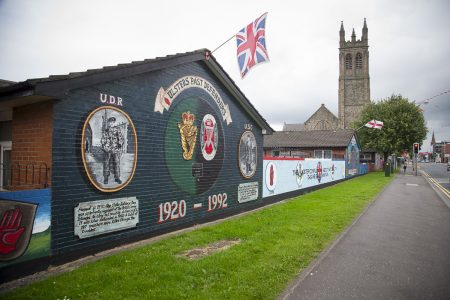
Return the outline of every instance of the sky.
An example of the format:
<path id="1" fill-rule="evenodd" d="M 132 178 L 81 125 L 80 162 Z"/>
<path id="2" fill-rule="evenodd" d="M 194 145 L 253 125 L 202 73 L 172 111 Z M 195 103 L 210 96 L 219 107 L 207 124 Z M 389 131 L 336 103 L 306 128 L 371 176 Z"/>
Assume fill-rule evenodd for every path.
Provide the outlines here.
<path id="1" fill-rule="evenodd" d="M 348 41 L 353 27 L 359 40 L 365 17 L 368 25 L 370 89 L 372 102 L 384 99 L 396 93 L 422 105 L 429 133 L 421 149 L 425 151 L 430 150 L 431 135 L 434 130 L 436 141 L 450 140 L 450 92 L 434 98 L 424 105 L 424 100 L 450 90 L 450 1 L 389 0 L 299 1 L 247 0 L 209 1 L 191 0 L 187 1 L 109 0 L 0 0 L 0 79 L 18 81 L 82 71 L 206 48 L 213 50 L 263 13 L 268 12 L 266 27 L 266 41 L 270 62 L 258 65 L 241 80 L 236 59 L 236 43 L 234 38 L 212 54 L 274 130 L 281 130 L 284 123 L 303 123 L 323 104 L 338 116 L 338 80 L 339 28 L 342 20 Z"/>

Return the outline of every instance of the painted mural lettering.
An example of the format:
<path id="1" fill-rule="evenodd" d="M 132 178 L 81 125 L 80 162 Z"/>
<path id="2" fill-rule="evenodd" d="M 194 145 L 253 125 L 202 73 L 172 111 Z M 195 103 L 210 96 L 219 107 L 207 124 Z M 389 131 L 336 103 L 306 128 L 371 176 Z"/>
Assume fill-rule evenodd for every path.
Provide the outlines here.
<path id="1" fill-rule="evenodd" d="M 228 104 L 224 103 L 220 95 L 213 85 L 205 79 L 200 77 L 194 76 L 186 76 L 176 80 L 173 84 L 169 86 L 166 90 L 162 87 L 159 90 L 155 102 L 154 111 L 163 114 L 164 110 L 169 110 L 172 103 L 176 98 L 180 94 L 185 90 L 189 88 L 199 88 L 203 90 L 209 94 L 214 101 L 218 107 L 221 113 L 223 120 L 229 125 L 232 121 L 232 120 Z"/>
<path id="2" fill-rule="evenodd" d="M 106 94 L 100 93 L 100 102 L 106 104 L 112 105 L 123 106 L 123 99 L 120 97 L 115 96 Z"/>
<path id="3" fill-rule="evenodd" d="M 279 194 L 307 188 L 321 184 L 343 179 L 345 178 L 345 161 L 334 161 L 327 159 L 308 159 L 299 161 L 297 160 L 288 160 L 278 159 L 276 160 L 264 160 L 264 176 L 266 183 L 263 187 L 263 197 L 265 197 Z M 270 177 L 270 167 L 272 164 L 276 166 L 279 182 L 283 182 L 283 184 L 279 184 L 276 190 L 271 190 L 268 184 Z"/>
<path id="4" fill-rule="evenodd" d="M 208 212 L 210 212 L 219 209 L 223 209 L 228 207 L 227 200 L 227 193 L 221 193 L 221 194 L 209 196 L 208 199 Z"/>
<path id="5" fill-rule="evenodd" d="M 175 99 L 177 95 L 187 87 L 190 85 L 190 82 L 188 78 L 184 77 L 177 81 L 175 84 L 168 88 L 166 92 L 170 99 Z"/>
<path id="6" fill-rule="evenodd" d="M 167 221 L 172 221 L 181 218 L 185 217 L 186 213 L 186 203 L 185 199 L 180 201 L 176 201 L 161 203 L 158 207 L 158 223 L 163 223 Z"/>
<path id="7" fill-rule="evenodd" d="M 203 176 L 203 164 L 201 163 L 193 163 L 192 166 L 192 176 L 196 178 L 204 177 Z"/>
<path id="8" fill-rule="evenodd" d="M 85 238 L 98 235 L 125 229 L 135 227 L 139 221 L 139 200 L 135 197 L 130 197 L 128 198 L 121 198 L 109 200 L 103 200 L 80 203 L 74 209 L 74 234 L 80 238 Z"/>

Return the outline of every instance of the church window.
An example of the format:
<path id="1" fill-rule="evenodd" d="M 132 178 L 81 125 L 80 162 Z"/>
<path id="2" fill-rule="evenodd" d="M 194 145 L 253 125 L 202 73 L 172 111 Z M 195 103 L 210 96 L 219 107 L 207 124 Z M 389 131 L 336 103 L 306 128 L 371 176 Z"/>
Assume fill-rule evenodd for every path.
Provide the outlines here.
<path id="1" fill-rule="evenodd" d="M 350 53 L 348 53 L 347 55 L 346 53 L 345 60 L 345 69 L 352 69 L 352 57 Z"/>
<path id="2" fill-rule="evenodd" d="M 356 57 L 356 61 L 355 63 L 356 69 L 361 69 L 362 67 L 362 55 L 361 53 L 357 53 Z"/>
<path id="3" fill-rule="evenodd" d="M 328 130 L 332 129 L 331 126 L 331 125 L 328 121 L 324 120 L 321 120 L 317 122 L 314 128 L 316 130 Z"/>

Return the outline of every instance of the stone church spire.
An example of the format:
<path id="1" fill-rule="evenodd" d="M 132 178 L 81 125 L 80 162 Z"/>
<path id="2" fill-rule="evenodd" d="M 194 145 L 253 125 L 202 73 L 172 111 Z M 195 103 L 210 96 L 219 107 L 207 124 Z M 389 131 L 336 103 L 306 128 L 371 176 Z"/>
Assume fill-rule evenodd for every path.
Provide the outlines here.
<path id="1" fill-rule="evenodd" d="M 366 20 L 364 21 L 361 40 L 357 40 L 354 28 L 353 29 L 350 41 L 343 41 L 340 34 L 339 61 L 339 79 L 338 110 L 339 122 L 341 128 L 352 128 L 352 124 L 360 115 L 362 111 L 370 102 L 370 88 L 369 65 L 368 36 L 368 30 Z M 343 26 L 341 22 L 341 31 Z"/>
<path id="2" fill-rule="evenodd" d="M 365 42 L 365 45 L 368 45 L 368 30 L 366 22 L 366 18 L 364 18 L 364 23 L 362 31 L 362 40 L 364 44 Z"/>
<path id="3" fill-rule="evenodd" d="M 342 47 L 345 43 L 345 29 L 344 31 L 343 21 L 341 21 L 341 25 L 339 33 L 340 35 L 340 47 Z"/>

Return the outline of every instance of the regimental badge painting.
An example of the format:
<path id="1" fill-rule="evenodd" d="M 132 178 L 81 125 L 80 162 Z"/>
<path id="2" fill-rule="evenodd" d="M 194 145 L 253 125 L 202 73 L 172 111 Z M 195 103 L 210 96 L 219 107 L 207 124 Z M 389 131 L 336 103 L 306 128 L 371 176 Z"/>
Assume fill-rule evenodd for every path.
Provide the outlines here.
<path id="1" fill-rule="evenodd" d="M 109 106 L 105 106 L 96 109 L 90 113 L 83 127 L 81 151 L 85 169 L 91 183 L 99 190 L 105 192 L 114 192 L 120 190 L 130 183 L 133 177 L 136 166 L 137 156 L 137 142 L 136 131 L 132 121 L 126 113 L 115 107 Z"/>
<path id="2" fill-rule="evenodd" d="M 253 177 L 256 171 L 257 165 L 257 146 L 256 139 L 254 135 L 251 131 L 245 131 L 240 138 L 238 156 L 239 161 L 238 162 L 240 171 L 243 177 L 248 178 Z"/>
<path id="3" fill-rule="evenodd" d="M 296 179 L 297 184 L 300 188 L 302 186 L 305 175 L 305 172 L 303 168 L 304 168 L 302 163 L 299 161 L 296 166 L 296 168 L 294 172 Z"/>
<path id="4" fill-rule="evenodd" d="M 177 124 L 179 129 L 183 154 L 184 160 L 191 160 L 194 151 L 197 138 L 197 133 L 198 129 L 194 123 L 195 121 L 195 115 L 188 111 L 182 113 L 182 122 Z"/>
<path id="5" fill-rule="evenodd" d="M 222 123 L 213 106 L 215 102 L 210 99 L 205 99 L 194 96 L 184 98 L 180 95 L 175 102 L 173 102 L 170 108 L 164 139 L 164 154 L 167 168 L 174 183 L 183 191 L 191 195 L 197 195 L 209 190 L 216 181 L 222 168 L 224 155 L 224 140 Z"/>
<path id="6" fill-rule="evenodd" d="M 201 146 L 202 154 L 205 160 L 209 161 L 214 158 L 217 151 L 218 141 L 218 135 L 217 124 L 214 116 L 210 114 L 206 114 L 203 119 L 201 126 Z"/>
<path id="7" fill-rule="evenodd" d="M 322 164 L 319 160 L 319 162 L 317 162 L 316 173 L 316 178 L 318 181 L 319 184 L 321 182 L 323 169 L 322 168 Z"/>

